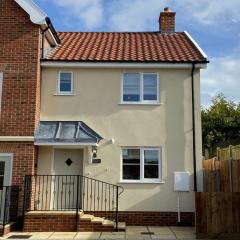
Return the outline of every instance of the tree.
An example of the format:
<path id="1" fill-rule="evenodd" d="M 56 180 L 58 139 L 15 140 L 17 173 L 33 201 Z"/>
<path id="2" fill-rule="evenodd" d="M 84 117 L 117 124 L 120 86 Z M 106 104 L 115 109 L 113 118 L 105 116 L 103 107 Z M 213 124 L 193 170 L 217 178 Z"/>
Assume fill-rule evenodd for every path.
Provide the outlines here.
<path id="1" fill-rule="evenodd" d="M 209 153 L 212 158 L 216 152 L 216 148 L 227 144 L 231 144 L 232 140 L 240 139 L 240 102 L 237 104 L 231 101 L 226 99 L 226 98 L 223 94 L 219 94 L 214 97 L 211 101 L 210 107 L 206 109 L 202 109 L 201 113 L 202 117 L 202 132 L 203 150 L 208 149 Z"/>

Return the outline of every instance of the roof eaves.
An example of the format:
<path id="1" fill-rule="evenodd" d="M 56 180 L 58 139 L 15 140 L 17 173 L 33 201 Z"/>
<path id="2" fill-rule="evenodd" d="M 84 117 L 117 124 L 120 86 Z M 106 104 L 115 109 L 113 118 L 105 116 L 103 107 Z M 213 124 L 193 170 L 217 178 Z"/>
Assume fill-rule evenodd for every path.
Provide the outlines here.
<path id="1" fill-rule="evenodd" d="M 50 19 L 44 11 L 36 4 L 31 0 L 15 0 L 15 1 L 30 17 L 31 22 L 35 24 L 40 25 L 44 32 L 46 30 L 48 33 L 48 40 L 53 46 L 57 45 L 56 46 L 60 44 L 60 40 L 57 33 L 52 24 Z"/>
<path id="2" fill-rule="evenodd" d="M 46 20 L 47 14 L 36 4 L 31 0 L 15 0 L 16 3 L 21 7 L 29 14 L 30 18 L 31 21 L 35 24 L 41 25 L 46 24 Z"/>
<path id="3" fill-rule="evenodd" d="M 160 63 L 169 64 L 167 63 L 171 64 L 186 63 L 186 64 L 193 63 L 208 63 L 210 62 L 206 59 L 200 60 L 196 60 L 190 61 L 192 60 L 182 61 L 184 60 L 178 61 L 170 61 L 172 60 L 166 61 L 133 61 L 135 60 L 128 61 L 110 60 L 101 60 L 97 61 L 91 60 L 77 60 L 61 59 L 57 59 L 45 58 L 41 60 L 44 62 L 67 62 L 72 63 L 70 62 L 81 63 L 120 63 L 118 64 L 125 63 L 137 63 L 142 64 L 140 63 L 153 64 L 162 64 Z"/>
<path id="4" fill-rule="evenodd" d="M 189 39 L 201 54 L 203 57 L 204 59 L 205 57 L 207 64 L 209 61 L 208 60 L 208 56 L 207 55 L 199 45 L 187 31 L 184 31 L 184 32 Z"/>

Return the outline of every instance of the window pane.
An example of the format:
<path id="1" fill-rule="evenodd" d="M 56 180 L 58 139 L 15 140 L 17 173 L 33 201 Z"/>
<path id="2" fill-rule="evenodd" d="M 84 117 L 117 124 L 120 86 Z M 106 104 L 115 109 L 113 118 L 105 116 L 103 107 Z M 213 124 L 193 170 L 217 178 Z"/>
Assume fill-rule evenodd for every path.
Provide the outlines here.
<path id="1" fill-rule="evenodd" d="M 144 100 L 157 100 L 157 74 L 144 74 Z"/>
<path id="2" fill-rule="evenodd" d="M 71 92 L 72 90 L 71 81 L 71 77 L 72 77 L 71 73 L 61 73 L 60 76 L 60 92 Z"/>
<path id="3" fill-rule="evenodd" d="M 4 175 L 5 166 L 5 162 L 0 162 L 0 175 Z"/>
<path id="4" fill-rule="evenodd" d="M 159 178 L 159 166 L 157 165 L 145 165 L 144 168 L 144 178 Z"/>
<path id="5" fill-rule="evenodd" d="M 140 74 L 136 73 L 126 73 L 124 74 L 123 85 L 123 101 L 133 102 L 138 101 L 140 101 Z"/>
<path id="6" fill-rule="evenodd" d="M 71 80 L 71 78 L 72 74 L 70 73 L 60 73 L 60 76 L 61 80 Z"/>
<path id="7" fill-rule="evenodd" d="M 0 176 L 0 190 L 4 189 L 3 188 L 4 178 L 3 176 Z"/>
<path id="8" fill-rule="evenodd" d="M 159 151 L 157 150 L 144 150 L 144 163 L 147 164 L 159 164 Z"/>
<path id="9" fill-rule="evenodd" d="M 140 149 L 123 149 L 122 152 L 123 164 L 140 164 Z"/>
<path id="10" fill-rule="evenodd" d="M 123 179 L 126 180 L 139 180 L 140 178 L 140 165 L 123 165 Z"/>

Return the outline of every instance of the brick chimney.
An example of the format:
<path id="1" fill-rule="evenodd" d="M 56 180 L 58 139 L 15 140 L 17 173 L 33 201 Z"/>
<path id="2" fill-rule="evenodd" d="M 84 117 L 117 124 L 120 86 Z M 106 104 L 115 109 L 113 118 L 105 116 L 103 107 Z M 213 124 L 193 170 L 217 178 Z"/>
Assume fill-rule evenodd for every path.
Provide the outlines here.
<path id="1" fill-rule="evenodd" d="M 159 22 L 159 31 L 162 33 L 174 33 L 175 31 L 175 18 L 176 12 L 174 12 L 168 7 L 164 8 L 164 10 L 165 11 L 160 13 Z"/>

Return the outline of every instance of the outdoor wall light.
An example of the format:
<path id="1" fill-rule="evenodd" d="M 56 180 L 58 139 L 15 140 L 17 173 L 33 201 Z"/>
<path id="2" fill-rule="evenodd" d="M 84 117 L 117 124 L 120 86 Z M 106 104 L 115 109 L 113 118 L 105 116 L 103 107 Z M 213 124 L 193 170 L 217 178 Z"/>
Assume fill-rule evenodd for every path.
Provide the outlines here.
<path id="1" fill-rule="evenodd" d="M 98 147 L 94 146 L 92 148 L 92 158 L 97 158 L 97 148 Z"/>

